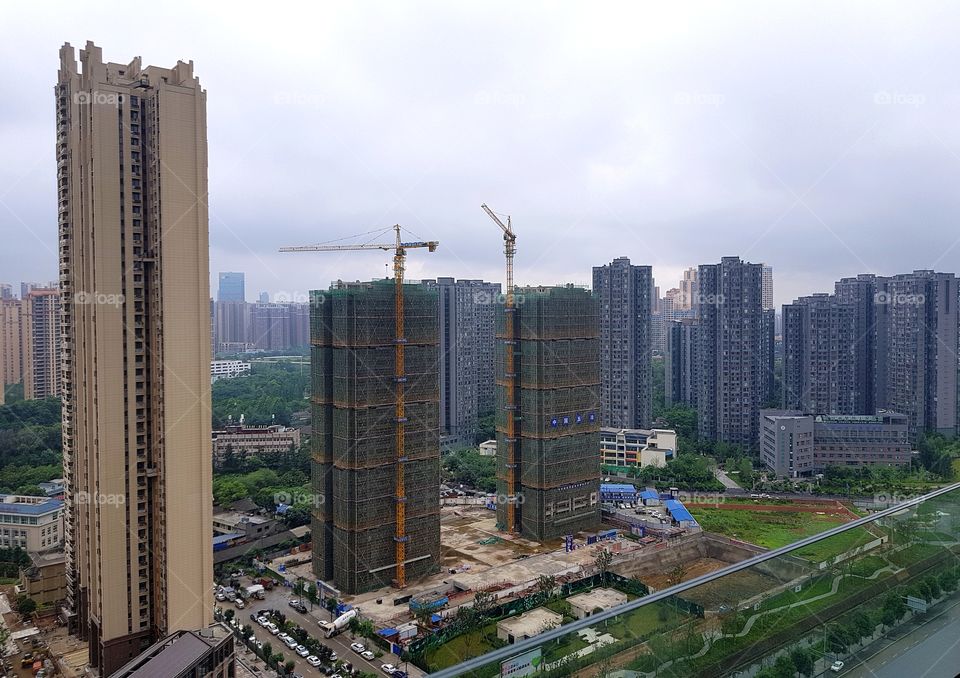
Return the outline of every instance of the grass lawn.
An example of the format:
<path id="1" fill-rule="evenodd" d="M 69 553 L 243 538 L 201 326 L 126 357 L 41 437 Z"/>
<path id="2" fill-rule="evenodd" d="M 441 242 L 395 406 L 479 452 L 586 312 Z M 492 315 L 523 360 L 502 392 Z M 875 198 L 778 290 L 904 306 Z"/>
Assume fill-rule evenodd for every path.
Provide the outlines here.
<path id="1" fill-rule="evenodd" d="M 888 559 L 890 562 L 900 567 L 905 567 L 930 557 L 943 550 L 943 547 L 926 544 L 914 544 L 902 550 L 889 554 Z"/>
<path id="2" fill-rule="evenodd" d="M 472 630 L 468 633 L 458 636 L 438 647 L 426 652 L 426 662 L 432 672 L 458 664 L 465 660 L 491 651 L 495 649 L 485 636 L 496 635 L 496 623 L 490 623 L 481 628 Z"/>
<path id="3" fill-rule="evenodd" d="M 587 647 L 589 644 L 574 632 L 563 637 L 562 641 L 558 646 L 555 642 L 551 642 L 544 656 L 544 661 L 547 663 L 555 662 L 563 657 Z"/>
<path id="4" fill-rule="evenodd" d="M 817 564 L 829 560 L 856 547 L 861 546 L 877 538 L 864 528 L 855 528 L 829 538 L 814 544 L 809 545 L 795 552 L 793 554 Z"/>
<path id="5" fill-rule="evenodd" d="M 704 530 L 716 533 L 772 549 L 787 545 L 805 537 L 817 534 L 825 530 L 846 523 L 843 520 L 815 513 L 776 511 L 760 511 L 717 509 L 701 505 L 689 505 L 688 508 Z"/>
<path id="6" fill-rule="evenodd" d="M 878 570 L 889 565 L 881 557 L 871 555 L 854 560 L 848 564 L 841 565 L 841 567 L 847 567 L 850 574 L 861 577 L 869 577 Z"/>

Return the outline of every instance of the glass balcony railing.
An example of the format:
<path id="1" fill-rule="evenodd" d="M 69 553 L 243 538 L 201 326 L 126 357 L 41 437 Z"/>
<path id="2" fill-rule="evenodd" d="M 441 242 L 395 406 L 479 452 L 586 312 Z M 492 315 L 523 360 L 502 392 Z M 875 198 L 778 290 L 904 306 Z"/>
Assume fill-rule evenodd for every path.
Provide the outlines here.
<path id="1" fill-rule="evenodd" d="M 616 558 L 605 573 L 491 608 L 491 612 L 460 611 L 434 633 L 407 647 L 407 660 L 435 677 L 597 676 L 638 677 L 736 676 L 770 678 L 797 676 L 954 677 L 960 670 L 960 484 L 956 484 L 772 551 L 766 552 L 691 580 L 655 591 L 630 574 L 629 563 Z M 662 559 L 665 568 L 683 569 L 681 560 Z M 672 569 L 665 569 L 662 580 L 669 583 Z"/>

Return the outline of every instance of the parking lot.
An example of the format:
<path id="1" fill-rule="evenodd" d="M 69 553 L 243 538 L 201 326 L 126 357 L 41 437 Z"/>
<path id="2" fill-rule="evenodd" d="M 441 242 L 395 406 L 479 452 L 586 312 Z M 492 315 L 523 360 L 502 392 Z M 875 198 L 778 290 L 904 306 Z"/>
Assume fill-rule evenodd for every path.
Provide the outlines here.
<path id="1" fill-rule="evenodd" d="M 394 655 L 387 653 L 381 657 L 370 660 L 365 659 L 351 649 L 351 643 L 358 642 L 368 645 L 364 638 L 354 639 L 349 631 L 345 631 L 329 639 L 325 638 L 318 621 L 331 621 L 331 613 L 317 606 L 311 611 L 309 602 L 305 601 L 308 608 L 307 613 L 302 613 L 289 606 L 289 602 L 294 596 L 291 589 L 279 586 L 273 590 L 265 592 L 264 600 L 250 600 L 241 611 L 228 601 L 216 603 L 224 610 L 233 609 L 240 624 L 248 624 L 252 627 L 254 636 L 263 643 L 269 642 L 275 652 L 282 652 L 285 660 L 293 660 L 296 667 L 294 672 L 307 676 L 318 677 L 326 675 L 319 668 L 315 668 L 269 631 L 250 618 L 251 613 L 259 615 L 266 610 L 277 610 L 282 612 L 288 620 L 295 622 L 310 635 L 334 651 L 340 659 L 350 662 L 354 668 L 366 673 L 382 675 L 381 664 L 392 663 L 409 675 L 419 677 L 425 674 L 414 666 L 403 663 Z M 244 585 L 250 582 L 244 577 Z"/>

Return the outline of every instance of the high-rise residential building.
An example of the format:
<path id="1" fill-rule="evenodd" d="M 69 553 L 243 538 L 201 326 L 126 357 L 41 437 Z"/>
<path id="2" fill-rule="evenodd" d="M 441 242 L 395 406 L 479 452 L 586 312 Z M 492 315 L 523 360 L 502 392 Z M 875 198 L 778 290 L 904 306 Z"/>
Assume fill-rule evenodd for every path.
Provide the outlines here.
<path id="1" fill-rule="evenodd" d="M 213 620 L 212 494 L 206 112 L 206 96 L 189 63 L 179 62 L 171 68 L 143 67 L 138 56 L 126 64 L 103 62 L 102 49 L 88 41 L 78 60 L 69 42 L 61 48 L 59 78 L 55 89 L 60 268 L 63 309 L 63 450 L 66 516 L 67 600 L 62 612 L 72 632 L 89 642 L 90 663 L 102 675 L 110 675 L 157 640 L 180 629 L 205 629 Z"/>
<path id="2" fill-rule="evenodd" d="M 877 333 L 874 303 L 877 277 L 872 274 L 862 274 L 856 277 L 844 278 L 834 284 L 837 303 L 852 305 L 854 315 L 853 352 L 853 366 L 854 401 L 852 414 L 872 414 L 876 409 L 876 369 L 877 353 L 876 349 Z M 786 325 L 784 321 L 784 337 L 786 334 Z"/>
<path id="3" fill-rule="evenodd" d="M 697 334 L 698 388 L 697 400 L 699 433 L 702 438 L 750 447 L 757 446 L 760 408 L 766 394 L 769 367 L 764 346 L 769 331 L 762 310 L 762 265 L 742 261 L 737 257 L 724 257 L 719 264 L 701 265 L 698 272 L 697 314 L 700 324 Z"/>
<path id="4" fill-rule="evenodd" d="M 13 286 L 8 283 L 0 283 L 0 300 L 14 299 Z"/>
<path id="5" fill-rule="evenodd" d="M 782 402 L 785 409 L 817 414 L 848 415 L 856 414 L 857 387 L 856 382 L 857 330 L 856 305 L 839 301 L 835 295 L 816 294 L 799 298 L 792 303 L 783 306 L 783 355 Z"/>
<path id="6" fill-rule="evenodd" d="M 269 293 L 265 291 L 262 291 L 259 293 L 258 300 L 259 303 L 269 303 L 270 299 L 269 297 Z"/>
<path id="7" fill-rule="evenodd" d="M 238 347 L 252 347 L 251 335 L 252 331 L 251 312 L 253 305 L 245 302 L 230 301 L 232 302 L 215 302 L 214 336 L 216 337 L 216 348 L 218 352 L 231 350 Z"/>
<path id="8" fill-rule="evenodd" d="M 773 277 L 773 270 L 772 266 L 766 264 L 762 264 L 762 306 L 763 310 L 774 310 Z"/>
<path id="9" fill-rule="evenodd" d="M 17 299 L 6 298 L 0 300 L 0 404 L 4 404 L 4 386 L 23 383 L 22 336 L 21 326 L 22 320 L 21 301 Z"/>
<path id="10" fill-rule="evenodd" d="M 936 432 L 949 436 L 956 436 L 958 428 L 957 413 L 958 341 L 958 281 L 954 274 L 919 270 L 912 273 L 878 278 L 874 301 L 874 311 L 877 330 L 877 354 L 875 380 L 877 407 L 897 411 L 908 416 L 910 432 L 914 439 L 920 432 Z"/>
<path id="11" fill-rule="evenodd" d="M 59 289 L 33 288 L 21 302 L 22 315 L 21 328 L 24 394 L 24 398 L 28 400 L 59 396 L 61 392 L 61 305 Z"/>
<path id="12" fill-rule="evenodd" d="M 621 257 L 609 264 L 593 268 L 593 289 L 599 304 L 600 358 L 600 421 L 602 425 L 617 428 L 650 428 L 652 416 L 652 299 L 650 295 L 654 288 L 651 267 L 631 265 L 629 258 Z"/>
<path id="13" fill-rule="evenodd" d="M 250 324 L 251 330 L 250 341 L 255 348 L 269 351 L 286 349 L 290 347 L 290 338 L 289 334 L 290 324 L 289 318 L 290 310 L 288 304 L 276 303 L 260 304 L 252 304 L 250 315 Z"/>
<path id="14" fill-rule="evenodd" d="M 219 285 L 217 301 L 222 302 L 245 302 L 245 274 L 242 272 L 220 272 L 218 278 Z"/>
<path id="15" fill-rule="evenodd" d="M 684 310 L 693 310 L 696 304 L 695 303 L 698 292 L 697 278 L 698 272 L 697 268 L 692 267 L 685 270 L 679 285 L 680 292 L 679 299 L 678 308 Z"/>
<path id="16" fill-rule="evenodd" d="M 695 319 L 689 318 L 670 322 L 667 331 L 667 349 L 664 356 L 664 384 L 665 406 L 682 405 L 696 408 L 698 386 L 696 353 L 699 324 Z"/>
<path id="17" fill-rule="evenodd" d="M 600 324 L 598 299 L 583 288 L 565 287 L 519 288 L 517 310 L 507 313 L 500 307 L 497 320 L 497 388 L 498 396 L 497 419 L 498 524 L 504 529 L 515 530 L 527 538 L 542 541 L 596 527 L 599 523 L 600 405 Z M 507 389 L 511 388 L 511 375 L 506 374 L 504 353 L 508 340 L 515 349 L 516 396 L 514 409 L 508 409 Z M 514 441 L 507 438 L 507 417 L 513 417 L 519 428 Z M 510 526 L 508 502 L 512 503 L 514 524 Z M 514 444 L 512 469 L 507 444 Z M 507 322 L 513 322 L 513 332 L 508 331 Z"/>
<path id="18" fill-rule="evenodd" d="M 440 420 L 441 446 L 446 449 L 474 445 L 480 417 L 493 413 L 495 405 L 494 334 L 496 306 L 501 302 L 500 284 L 474 280 L 455 280 L 451 278 L 439 278 L 435 281 L 425 280 L 423 284 L 437 289 L 439 297 Z"/>
<path id="19" fill-rule="evenodd" d="M 776 332 L 776 313 L 774 309 L 767 309 L 762 311 L 761 318 L 762 322 L 761 333 L 761 402 L 764 407 L 776 406 L 779 402 L 781 393 L 776 392 L 775 368 Z"/>
<path id="20" fill-rule="evenodd" d="M 389 585 L 397 575 L 397 538 L 403 539 L 406 582 L 411 582 L 436 570 L 440 557 L 439 486 L 438 292 L 419 284 L 404 285 L 404 336 L 396 337 L 395 283 L 387 280 L 336 286 L 328 291 L 311 293 L 312 444 L 314 456 L 312 483 L 318 499 L 312 520 L 313 574 L 349 595 Z M 404 492 L 399 495 L 398 466 L 402 465 Z M 403 342 L 402 372 L 398 361 L 397 344 Z M 404 406 L 398 414 L 398 393 L 402 389 Z"/>

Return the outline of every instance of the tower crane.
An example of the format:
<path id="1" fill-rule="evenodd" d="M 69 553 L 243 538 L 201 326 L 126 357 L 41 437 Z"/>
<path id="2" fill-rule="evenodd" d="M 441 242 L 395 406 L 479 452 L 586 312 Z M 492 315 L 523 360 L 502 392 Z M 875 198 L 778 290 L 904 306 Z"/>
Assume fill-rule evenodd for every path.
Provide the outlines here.
<path id="1" fill-rule="evenodd" d="M 404 588 L 406 584 L 405 568 L 407 543 L 405 506 L 406 500 L 405 488 L 404 465 L 407 460 L 404 447 L 406 417 L 404 388 L 406 381 L 404 361 L 406 341 L 404 323 L 404 299 L 403 284 L 407 249 L 426 248 L 433 253 L 439 245 L 439 241 L 418 241 L 402 242 L 401 237 L 401 226 L 394 225 L 395 243 L 374 243 L 338 245 L 306 245 L 280 248 L 279 252 L 315 252 L 371 250 L 393 251 L 395 291 L 395 336 L 393 341 L 395 349 L 394 383 L 395 387 L 395 470 L 396 474 L 395 499 L 395 549 L 396 567 L 394 585 L 398 588 Z"/>
<path id="2" fill-rule="evenodd" d="M 511 217 L 506 215 L 506 224 L 485 204 L 481 204 L 482 209 L 503 230 L 504 250 L 506 262 L 506 288 L 504 310 L 505 314 L 504 331 L 504 375 L 502 385 L 505 390 L 505 400 L 506 422 L 504 437 L 506 445 L 505 476 L 507 491 L 507 522 L 505 529 L 510 532 L 517 532 L 516 508 L 517 440 L 516 422 L 517 416 L 517 375 L 515 353 L 517 342 L 513 273 L 513 262 L 516 249 L 516 236 L 512 228 Z"/>

